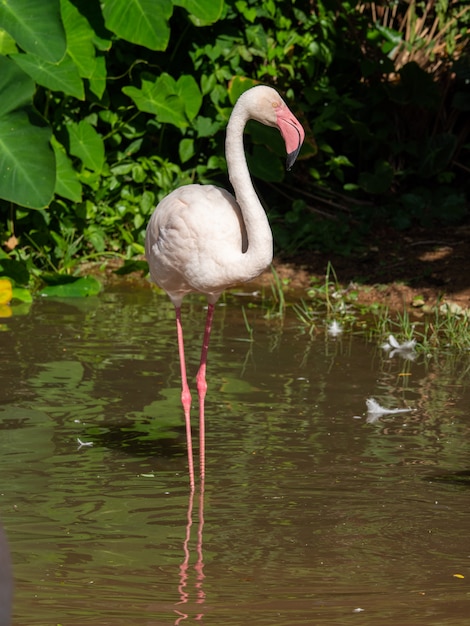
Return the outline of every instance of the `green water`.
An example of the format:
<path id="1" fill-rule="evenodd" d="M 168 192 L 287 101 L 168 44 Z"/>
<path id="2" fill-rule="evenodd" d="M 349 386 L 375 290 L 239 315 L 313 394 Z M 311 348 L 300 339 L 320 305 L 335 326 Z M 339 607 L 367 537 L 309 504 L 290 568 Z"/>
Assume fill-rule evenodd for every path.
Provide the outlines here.
<path id="1" fill-rule="evenodd" d="M 200 623 L 218 625 L 317 625 L 464 626 L 470 613 L 470 431 L 469 354 L 420 357 L 412 362 L 387 357 L 379 347 L 349 335 L 336 340 L 305 335 L 294 319 L 266 321 L 260 309 L 245 309 L 254 334 L 251 342 L 241 314 L 242 298 L 217 307 L 209 359 L 206 410 L 206 478 L 203 492 L 189 493 L 184 425 L 179 399 L 179 371 L 172 306 L 150 290 L 119 289 L 91 299 L 35 302 L 28 316 L 5 319 L 2 327 L 0 431 L 0 515 L 11 550 L 15 588 L 13 622 L 16 626 L 155 625 Z M 183 307 L 190 379 L 196 374 L 204 319 L 203 303 L 194 298 Z M 416 410 L 368 421 L 365 400 L 372 396 L 387 408 L 408 407 Z M 193 426 L 197 453 L 197 401 Z"/>

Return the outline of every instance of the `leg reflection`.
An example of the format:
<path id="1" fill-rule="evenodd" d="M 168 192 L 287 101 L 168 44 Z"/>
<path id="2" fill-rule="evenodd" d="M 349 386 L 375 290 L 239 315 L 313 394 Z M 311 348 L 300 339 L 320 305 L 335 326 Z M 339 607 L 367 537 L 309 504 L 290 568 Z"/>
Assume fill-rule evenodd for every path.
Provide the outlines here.
<path id="1" fill-rule="evenodd" d="M 198 528 L 197 535 L 197 545 L 196 550 L 197 556 L 197 560 L 195 565 L 196 579 L 195 587 L 197 591 L 197 598 L 196 600 L 197 604 L 203 604 L 205 600 L 205 593 L 203 587 L 203 582 L 205 577 L 204 573 L 203 548 L 203 538 L 204 516 L 204 479 L 201 479 L 199 498 Z M 202 613 L 196 616 L 196 620 L 202 620 L 204 613 Z"/>
<path id="2" fill-rule="evenodd" d="M 191 557 L 190 543 L 191 539 L 191 531 L 193 523 L 193 517 L 194 497 L 195 493 L 192 488 L 189 493 L 187 514 L 186 533 L 183 545 L 183 553 L 184 557 L 179 569 L 179 580 L 178 591 L 180 600 L 176 604 L 175 612 L 177 617 L 174 623 L 177 626 L 184 620 L 188 619 L 189 613 L 183 611 L 183 605 L 188 605 L 191 601 L 191 597 L 190 590 L 188 586 L 190 574 L 189 570 Z M 203 545 L 204 509 L 204 480 L 202 479 L 200 484 L 200 488 L 198 502 L 198 525 L 196 539 L 196 561 L 194 565 L 195 577 L 194 590 L 195 588 L 195 604 L 202 605 L 205 601 L 205 593 L 203 587 L 204 576 Z M 193 617 L 197 621 L 202 621 L 205 613 L 199 612 Z M 184 607 L 188 612 L 189 606 Z"/>

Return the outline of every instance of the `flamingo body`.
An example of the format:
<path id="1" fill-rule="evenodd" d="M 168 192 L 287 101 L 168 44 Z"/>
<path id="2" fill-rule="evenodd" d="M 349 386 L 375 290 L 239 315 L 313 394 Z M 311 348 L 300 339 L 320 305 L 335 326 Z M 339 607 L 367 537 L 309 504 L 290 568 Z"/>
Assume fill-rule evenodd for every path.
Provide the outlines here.
<path id="1" fill-rule="evenodd" d="M 222 292 L 229 286 L 256 277 L 272 261 L 272 245 L 260 255 L 259 262 L 252 270 L 252 275 L 240 274 L 239 257 L 247 250 L 247 236 L 240 208 L 233 196 L 225 190 L 211 185 L 192 184 L 178 188 L 163 199 L 149 222 L 146 241 L 146 256 L 152 259 L 150 270 L 152 280 L 167 292 L 176 307 L 185 295 L 191 292 L 199 292 L 205 295 L 210 303 L 215 303 Z"/>
<path id="2" fill-rule="evenodd" d="M 206 377 L 207 356 L 215 303 L 226 288 L 255 278 L 270 264 L 273 254 L 272 234 L 267 217 L 253 186 L 246 161 L 243 142 L 244 127 L 249 119 L 277 128 L 285 141 L 289 170 L 300 150 L 304 137 L 304 130 L 277 92 L 272 88 L 260 85 L 252 88 L 242 94 L 236 103 L 227 125 L 226 148 L 227 166 L 235 197 L 223 189 L 210 185 L 190 184 L 174 190 L 159 203 L 151 217 L 146 231 L 146 255 L 152 279 L 167 292 L 175 307 L 182 386 L 181 398 L 185 415 L 190 483 L 194 490 L 194 473 L 190 416 L 191 396 L 186 375 L 183 334 L 181 320 L 181 304 L 185 295 L 192 292 L 204 294 L 209 302 L 199 368 L 196 379 L 199 401 L 200 433 L 200 476 L 204 481 L 205 436 L 204 403 L 207 388 Z"/>

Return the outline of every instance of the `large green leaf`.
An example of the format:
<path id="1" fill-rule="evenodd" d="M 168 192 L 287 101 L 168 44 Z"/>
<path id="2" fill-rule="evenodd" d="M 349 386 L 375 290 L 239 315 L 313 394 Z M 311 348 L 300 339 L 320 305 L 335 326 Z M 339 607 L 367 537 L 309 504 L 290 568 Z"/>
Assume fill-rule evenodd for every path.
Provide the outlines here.
<path id="1" fill-rule="evenodd" d="M 55 182 L 55 159 L 49 142 L 51 135 L 50 128 L 37 126 L 32 123 L 28 114 L 25 110 L 10 113 L 0 118 L 0 197 L 4 199 L 29 208 L 41 208 L 47 206 L 53 197 Z"/>
<path id="2" fill-rule="evenodd" d="M 70 153 L 81 159 L 85 167 L 95 172 L 101 172 L 104 162 L 105 153 L 103 140 L 91 124 L 84 120 L 80 122 L 67 125 L 70 143 Z"/>
<path id="3" fill-rule="evenodd" d="M 84 297 L 96 295 L 101 291 L 102 287 L 101 283 L 95 278 L 91 276 L 86 276 L 77 279 L 72 282 L 69 282 L 61 284 L 49 285 L 43 288 L 39 293 L 40 296 L 49 297 L 69 298 Z"/>
<path id="4" fill-rule="evenodd" d="M 202 25 L 216 22 L 221 17 L 224 7 L 224 0 L 173 0 L 174 5 L 184 7 L 193 17 L 194 15 L 196 25 Z"/>
<path id="5" fill-rule="evenodd" d="M 50 62 L 58 62 L 64 56 L 66 49 L 66 37 L 61 19 L 60 6 L 60 0 L 3 0 L 0 4 L 0 28 L 4 29 L 14 38 L 21 48 Z"/>
<path id="6" fill-rule="evenodd" d="M 165 50 L 169 40 L 170 31 L 168 21 L 172 14 L 173 4 L 171 0 L 103 0 L 102 4 L 106 27 L 120 37 L 126 40 L 153 50 Z"/>
<path id="7" fill-rule="evenodd" d="M 77 68 L 72 59 L 66 56 L 57 64 L 51 63 L 33 54 L 17 54 L 11 56 L 12 60 L 26 73 L 30 76 L 39 84 L 53 91 L 59 91 L 83 100 L 85 96 L 84 87 Z"/>
<path id="8" fill-rule="evenodd" d="M 14 110 L 30 104 L 35 90 L 35 86 L 31 78 L 18 67 L 8 59 L 0 56 L 0 117 Z"/>
<path id="9" fill-rule="evenodd" d="M 61 0 L 62 15 L 63 21 L 67 36 L 67 52 L 75 64 L 78 69 L 80 76 L 86 78 L 91 78 L 95 70 L 96 61 L 95 58 L 95 48 L 93 44 L 94 32 L 88 21 L 69 0 Z"/>

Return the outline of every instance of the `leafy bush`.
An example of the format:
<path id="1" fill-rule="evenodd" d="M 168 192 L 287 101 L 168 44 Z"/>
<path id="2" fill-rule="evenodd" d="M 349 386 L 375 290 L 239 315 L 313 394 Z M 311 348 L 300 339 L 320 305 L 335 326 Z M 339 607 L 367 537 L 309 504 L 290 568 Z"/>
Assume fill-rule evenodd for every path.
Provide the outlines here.
<path id="1" fill-rule="evenodd" d="M 0 5 L 0 234 L 5 245 L 0 254 L 0 273 L 8 274 L 15 267 L 15 280 L 23 282 L 42 271 L 72 272 L 78 260 L 116 254 L 128 258 L 141 254 L 146 223 L 156 203 L 176 186 L 194 181 L 227 185 L 223 134 L 233 103 L 243 90 L 259 81 L 274 85 L 284 95 L 307 128 L 307 139 L 295 171 L 285 174 L 281 143 L 275 132 L 250 124 L 247 157 L 260 194 L 269 208 L 277 245 L 285 252 L 314 246 L 344 251 L 374 224 L 374 215 L 400 229 L 442 218 L 456 221 L 466 214 L 468 199 L 468 127 L 470 63 L 468 53 L 470 8 L 453 0 L 403 1 L 353 6 L 341 0 L 126 0 L 11 0 Z"/>

